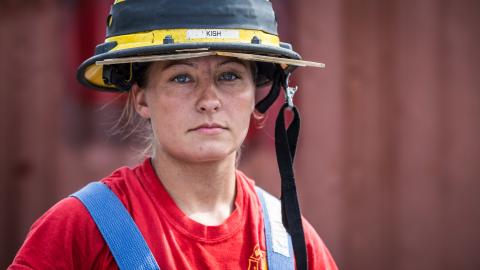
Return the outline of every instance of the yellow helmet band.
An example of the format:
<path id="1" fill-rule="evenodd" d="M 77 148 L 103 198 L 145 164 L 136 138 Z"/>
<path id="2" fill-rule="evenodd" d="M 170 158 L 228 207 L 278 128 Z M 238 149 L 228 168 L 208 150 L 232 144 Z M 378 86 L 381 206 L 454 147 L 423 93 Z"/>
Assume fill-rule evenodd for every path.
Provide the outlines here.
<path id="1" fill-rule="evenodd" d="M 126 49 L 167 44 L 190 43 L 197 43 L 201 42 L 214 43 L 232 43 L 259 44 L 277 47 L 280 47 L 280 41 L 278 36 L 256 30 L 242 29 L 163 29 L 145 32 L 123 35 L 111 37 L 106 39 L 105 42 L 117 42 L 117 44 L 111 51 L 123 50 Z"/>

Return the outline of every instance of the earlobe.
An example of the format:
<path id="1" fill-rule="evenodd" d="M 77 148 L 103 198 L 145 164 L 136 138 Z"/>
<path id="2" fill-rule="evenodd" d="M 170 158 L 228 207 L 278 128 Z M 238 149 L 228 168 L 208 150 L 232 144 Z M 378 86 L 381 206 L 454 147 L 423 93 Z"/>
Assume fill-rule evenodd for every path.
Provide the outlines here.
<path id="1" fill-rule="evenodd" d="M 137 84 L 134 84 L 131 89 L 133 93 L 133 97 L 134 99 L 133 103 L 136 111 L 142 118 L 149 119 L 150 117 L 149 109 L 147 101 L 145 89 L 140 88 Z"/>

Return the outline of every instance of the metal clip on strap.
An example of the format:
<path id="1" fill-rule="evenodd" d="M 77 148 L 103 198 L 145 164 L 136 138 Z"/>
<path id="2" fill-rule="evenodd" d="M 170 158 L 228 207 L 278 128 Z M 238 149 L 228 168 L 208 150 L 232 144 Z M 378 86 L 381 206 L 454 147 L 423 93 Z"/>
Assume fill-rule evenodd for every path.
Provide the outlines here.
<path id="1" fill-rule="evenodd" d="M 292 73 L 289 73 L 286 78 L 285 83 L 285 98 L 289 108 L 292 109 L 294 108 L 293 98 L 295 94 L 298 89 L 298 86 L 292 87 L 289 85 L 289 81 L 291 74 Z"/>

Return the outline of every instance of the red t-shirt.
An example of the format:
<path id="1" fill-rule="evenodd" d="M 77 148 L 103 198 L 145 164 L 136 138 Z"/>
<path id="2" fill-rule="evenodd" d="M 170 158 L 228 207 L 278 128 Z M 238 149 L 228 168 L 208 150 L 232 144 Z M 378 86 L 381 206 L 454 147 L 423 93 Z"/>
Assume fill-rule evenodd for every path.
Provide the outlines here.
<path id="1" fill-rule="evenodd" d="M 117 170 L 103 180 L 121 200 L 135 221 L 157 261 L 161 269 L 266 269 L 265 245 L 261 207 L 254 188 L 254 182 L 246 177 L 243 173 L 237 171 L 237 193 L 235 201 L 235 210 L 223 224 L 216 226 L 205 226 L 189 218 L 178 208 L 161 183 L 151 165 L 149 158 L 144 163 L 132 169 L 124 167 Z M 18 252 L 12 264 L 8 269 L 118 269 L 109 249 L 85 207 L 78 199 L 70 197 L 62 200 L 50 209 L 33 224 L 22 247 Z M 310 224 L 303 220 L 308 252 L 309 269 L 337 269 L 329 252 Z"/>

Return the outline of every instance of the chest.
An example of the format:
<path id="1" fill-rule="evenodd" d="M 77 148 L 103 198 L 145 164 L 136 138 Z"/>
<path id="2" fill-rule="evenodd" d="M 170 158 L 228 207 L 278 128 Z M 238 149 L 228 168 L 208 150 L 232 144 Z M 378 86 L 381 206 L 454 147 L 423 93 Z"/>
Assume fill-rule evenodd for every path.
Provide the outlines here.
<path id="1" fill-rule="evenodd" d="M 158 269 L 158 265 L 163 269 L 267 269 L 266 265 L 274 258 L 272 251 L 279 248 L 278 241 L 284 238 L 288 254 L 289 238 L 286 234 L 279 238 L 279 234 L 275 227 L 275 223 L 281 227 L 281 216 L 271 214 L 278 212 L 278 204 L 276 200 L 265 200 L 261 193 L 262 211 L 255 211 L 240 209 L 232 214 L 223 225 L 215 226 L 205 226 L 194 221 L 185 216 L 166 213 L 164 211 L 146 206 L 139 211 L 128 212 L 121 201 L 103 184 L 96 184 L 92 186 L 73 195 L 81 200 L 88 210 L 103 237 L 105 245 L 101 250 L 95 268 L 102 269 L 117 269 L 116 265 L 120 265 L 121 269 L 137 269 L 139 265 L 146 269 Z"/>

